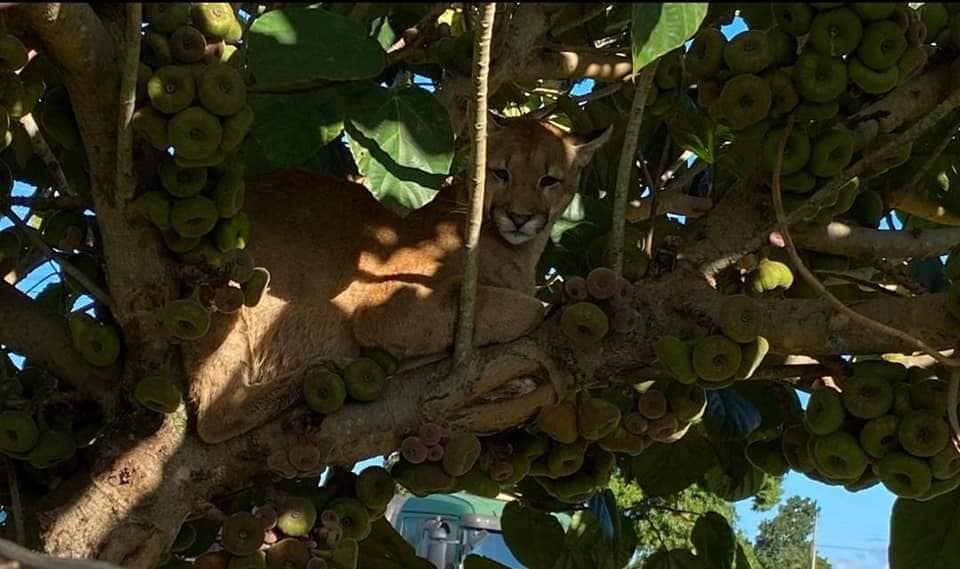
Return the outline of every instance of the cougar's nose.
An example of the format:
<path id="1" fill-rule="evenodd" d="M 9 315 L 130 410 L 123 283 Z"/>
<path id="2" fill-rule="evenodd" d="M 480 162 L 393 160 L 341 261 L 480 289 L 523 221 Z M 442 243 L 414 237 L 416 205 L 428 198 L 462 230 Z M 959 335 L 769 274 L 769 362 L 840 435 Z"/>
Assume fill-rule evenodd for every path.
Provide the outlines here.
<path id="1" fill-rule="evenodd" d="M 525 223 L 532 219 L 535 216 L 532 214 L 521 214 L 513 212 L 508 212 L 507 215 L 509 219 L 513 222 L 516 228 L 522 227 Z"/>

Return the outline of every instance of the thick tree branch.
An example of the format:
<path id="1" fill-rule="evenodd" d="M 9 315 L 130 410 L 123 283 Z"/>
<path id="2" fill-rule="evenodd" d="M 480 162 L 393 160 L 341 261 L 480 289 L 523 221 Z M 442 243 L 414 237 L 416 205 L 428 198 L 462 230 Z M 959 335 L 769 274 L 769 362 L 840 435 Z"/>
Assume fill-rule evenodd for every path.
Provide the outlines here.
<path id="1" fill-rule="evenodd" d="M 834 194 L 850 180 L 866 171 L 876 158 L 887 154 L 895 147 L 913 142 L 960 105 L 960 91 L 950 91 L 950 76 L 941 69 L 937 69 L 910 81 L 870 107 L 875 110 L 870 116 L 860 116 L 859 120 L 881 120 L 883 130 L 897 128 L 911 121 L 915 121 L 881 148 L 873 150 L 821 187 L 806 202 L 817 203 Z M 711 213 L 700 220 L 694 242 L 689 244 L 684 253 L 685 258 L 698 265 L 705 275 L 712 275 L 735 262 L 745 254 L 755 251 L 767 242 L 770 233 L 776 229 L 776 224 L 767 222 L 770 211 L 768 198 L 765 206 L 766 214 L 746 211 L 735 203 L 727 207 L 724 203 L 738 198 L 729 190 Z M 799 215 L 795 209 L 787 218 L 791 227 L 799 222 Z M 754 233 L 750 236 L 744 236 L 745 225 L 753 225 Z M 734 216 L 719 216 L 718 211 L 733 210 Z M 758 220 L 752 224 L 743 222 L 751 219 Z"/>
<path id="2" fill-rule="evenodd" d="M 88 364 L 73 347 L 65 319 L 44 310 L 25 295 L 9 284 L 0 283 L 0 322 L 7 323 L 0 327 L 0 342 L 16 353 L 22 354 L 33 363 L 49 371 L 65 382 L 88 394 L 107 408 L 111 408 L 116 397 L 115 378 L 111 377 L 111 370 L 98 369 Z"/>
<path id="3" fill-rule="evenodd" d="M 711 210 L 693 223 L 685 239 L 685 245 L 680 257 L 698 266 L 704 275 L 713 275 L 759 247 L 757 235 L 763 231 L 764 239 L 771 228 L 769 223 L 772 213 L 770 199 L 762 182 L 756 178 L 748 178 L 736 182 L 724 193 Z"/>
<path id="4" fill-rule="evenodd" d="M 837 311 L 841 314 L 866 328 L 897 339 L 916 349 L 921 350 L 945 365 L 960 366 L 960 361 L 946 358 L 940 355 L 936 349 L 922 340 L 898 327 L 886 324 L 864 315 L 845 305 L 824 286 L 806 266 L 800 256 L 793 239 L 787 217 L 784 211 L 780 180 L 784 153 L 788 138 L 793 127 L 793 118 L 791 117 L 778 145 L 776 164 L 772 174 L 772 187 L 774 208 L 778 227 L 786 244 L 786 248 L 794 269 Z M 960 427 L 954 430 L 960 435 Z"/>
<path id="5" fill-rule="evenodd" d="M 7 540 L 0 539 L 0 560 L 5 560 L 15 562 L 16 566 L 11 566 L 10 569 L 121 569 L 115 565 L 99 561 L 72 559 L 64 559 L 42 555 Z M 0 3 L 0 8 L 5 7 Z M 3 567 L 8 567 L 4 562 Z"/>
<path id="6" fill-rule="evenodd" d="M 570 79 L 591 78 L 601 82 L 614 82 L 621 81 L 630 76 L 633 71 L 631 57 L 614 54 L 555 49 L 543 47 L 531 51 L 526 65 L 518 69 L 513 78 L 519 81 L 525 81 L 537 79 Z"/>
<path id="7" fill-rule="evenodd" d="M 860 125 L 874 120 L 880 132 L 890 133 L 909 122 L 934 110 L 950 93 L 950 77 L 949 66 L 941 66 L 916 77 L 895 89 L 882 99 L 864 108 L 847 119 L 846 123 L 857 131 L 865 132 Z"/>
<path id="8" fill-rule="evenodd" d="M 911 188 L 900 188 L 882 193 L 887 206 L 928 221 L 950 226 L 960 226 L 960 215 L 945 208 L 934 200 L 914 192 Z"/>
<path id="9" fill-rule="evenodd" d="M 795 241 L 803 248 L 819 252 L 857 258 L 893 258 L 928 257 L 939 256 L 946 253 L 960 242 L 960 228 L 931 229 L 914 232 L 904 231 L 880 230 L 858 227 L 839 222 L 833 222 L 825 226 L 807 225 L 795 229 L 794 234 Z"/>
<path id="10" fill-rule="evenodd" d="M 491 56 L 491 71 L 488 83 L 488 91 L 494 94 L 504 81 L 514 78 L 529 62 L 530 54 L 539 39 L 546 33 L 548 24 L 546 13 L 547 6 L 534 3 L 521 3 L 514 12 L 511 19 L 507 22 Z M 444 82 L 437 94 L 441 102 L 448 110 L 455 133 L 461 133 L 466 123 L 465 111 L 472 92 L 472 81 L 466 77 L 454 77 Z"/>
<path id="11" fill-rule="evenodd" d="M 88 3 L 43 3 L 33 4 L 23 3 L 12 10 L 7 18 L 20 20 L 25 24 L 41 39 L 45 52 L 63 72 L 71 75 L 91 77 L 103 72 L 101 65 L 107 64 L 114 56 L 115 49 L 107 30 L 100 19 Z"/>
<path id="12" fill-rule="evenodd" d="M 661 335 L 687 336 L 706 333 L 717 324 L 724 295 L 709 287 L 698 272 L 682 268 L 661 278 L 637 283 L 632 304 L 645 321 L 630 334 L 610 337 L 591 349 L 573 347 L 559 329 L 559 315 L 554 315 L 530 336 L 511 343 L 477 349 L 460 375 L 448 377 L 448 360 L 395 374 L 380 400 L 365 404 L 351 404 L 317 424 L 301 406 L 254 431 L 220 445 L 205 445 L 190 431 L 182 414 L 169 417 L 155 435 L 139 441 L 133 449 L 118 449 L 96 467 L 91 487 L 76 502 L 84 507 L 66 507 L 50 514 L 45 521 L 47 549 L 51 551 L 99 557 L 127 567 L 149 567 L 173 539 L 179 524 L 197 502 L 228 489 L 248 486 L 255 476 L 267 472 L 267 457 L 277 457 L 304 443 L 320 451 L 327 465 L 345 465 L 396 450 L 402 438 L 429 420 L 480 433 L 501 431 L 528 421 L 542 407 L 555 401 L 555 386 L 581 385 L 625 377 L 638 370 L 650 368 L 655 359 L 651 345 Z M 762 334 L 769 339 L 774 353 L 820 355 L 889 353 L 910 348 L 898 339 L 876 334 L 833 310 L 824 301 L 768 299 L 754 300 L 767 317 Z M 945 295 L 929 295 L 910 299 L 871 300 L 858 305 L 859 311 L 881 321 L 923 331 L 925 341 L 950 348 L 960 341 L 960 331 L 944 308 Z M 819 365 L 776 367 L 762 373 L 762 378 L 779 377 L 801 387 L 825 372 Z"/>
<path id="13" fill-rule="evenodd" d="M 131 42 L 138 42 L 138 8 L 133 5 L 118 5 L 101 19 L 87 4 L 41 4 L 18 7 L 14 14 L 33 31 L 43 45 L 44 51 L 62 72 L 84 144 L 90 169 L 91 193 L 101 236 L 114 317 L 122 328 L 128 355 L 124 377 L 132 378 L 167 361 L 170 347 L 154 314 L 174 293 L 176 282 L 166 249 L 157 232 L 147 232 L 129 221 L 134 217 L 127 200 L 134 194 L 135 178 L 129 144 L 124 143 L 130 132 L 117 130 L 129 110 L 121 96 L 121 85 L 130 86 L 123 78 L 136 75 L 136 60 L 129 57 Z"/>

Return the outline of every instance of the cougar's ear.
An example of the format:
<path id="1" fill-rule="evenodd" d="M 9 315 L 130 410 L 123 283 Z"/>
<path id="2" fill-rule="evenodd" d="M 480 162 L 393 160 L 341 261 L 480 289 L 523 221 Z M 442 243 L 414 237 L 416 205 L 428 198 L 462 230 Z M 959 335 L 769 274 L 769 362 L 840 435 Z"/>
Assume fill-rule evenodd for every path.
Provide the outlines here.
<path id="1" fill-rule="evenodd" d="M 612 124 L 604 129 L 599 129 L 583 135 L 575 136 L 572 141 L 572 146 L 575 152 L 575 165 L 579 168 L 583 168 L 589 163 L 597 149 L 598 149 L 609 140 L 612 134 L 614 126 Z"/>

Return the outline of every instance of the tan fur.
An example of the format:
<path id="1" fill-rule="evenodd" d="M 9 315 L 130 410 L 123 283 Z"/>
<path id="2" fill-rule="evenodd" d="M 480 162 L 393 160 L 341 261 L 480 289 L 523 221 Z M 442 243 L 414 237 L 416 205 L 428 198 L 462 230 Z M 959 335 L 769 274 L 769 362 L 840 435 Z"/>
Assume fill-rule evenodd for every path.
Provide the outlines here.
<path id="1" fill-rule="evenodd" d="M 202 340 L 185 348 L 192 397 L 197 406 L 199 436 L 211 443 L 226 440 L 260 424 L 287 408 L 300 397 L 300 375 L 311 362 L 344 362 L 366 347 L 382 347 L 402 359 L 443 353 L 452 346 L 462 266 L 462 228 L 466 206 L 465 193 L 460 184 L 446 188 L 432 203 L 403 219 L 383 207 L 362 186 L 303 171 L 287 171 L 248 181 L 246 210 L 252 219 L 253 236 L 249 250 L 256 262 L 271 271 L 271 285 L 259 305 L 230 316 L 216 315 L 212 329 Z M 528 333 L 542 321 L 542 304 L 533 297 L 536 265 L 549 237 L 550 228 L 572 199 L 583 167 L 608 134 L 587 141 L 543 123 L 523 120 L 491 121 L 488 148 L 487 196 L 480 248 L 481 256 L 475 339 L 477 346 L 510 341 Z M 508 215 L 512 215 L 532 237 L 514 245 L 519 238 Z M 539 187 L 544 175 L 561 181 L 550 188 Z M 510 173 L 505 183 L 497 175 L 504 171 Z"/>

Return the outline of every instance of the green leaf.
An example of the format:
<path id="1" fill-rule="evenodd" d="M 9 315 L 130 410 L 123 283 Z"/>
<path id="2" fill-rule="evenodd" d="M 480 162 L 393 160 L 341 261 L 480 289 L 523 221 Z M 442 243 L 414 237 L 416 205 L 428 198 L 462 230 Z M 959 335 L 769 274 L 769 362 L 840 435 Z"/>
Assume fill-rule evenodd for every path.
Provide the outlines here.
<path id="1" fill-rule="evenodd" d="M 956 490 L 926 502 L 897 498 L 892 512 L 889 557 L 890 569 L 950 569 L 960 566 L 960 490 Z"/>
<path id="2" fill-rule="evenodd" d="M 347 132 L 350 137 L 350 147 L 358 166 L 373 194 L 385 204 L 409 210 L 421 207 L 434 196 L 451 167 L 454 149 L 454 136 L 447 112 L 433 95 L 417 87 L 407 86 L 390 89 L 376 87 L 357 93 L 354 102 L 348 106 Z"/>
<path id="3" fill-rule="evenodd" d="M 715 464 L 710 444 L 700 433 L 690 432 L 675 444 L 656 444 L 631 460 L 631 473 L 646 495 L 653 497 L 664 496 L 678 492 L 688 487 L 703 476 L 706 471 Z"/>
<path id="4" fill-rule="evenodd" d="M 736 569 L 758 569 L 750 559 L 742 543 L 737 543 L 736 560 Z"/>
<path id="5" fill-rule="evenodd" d="M 635 73 L 651 62 L 663 55 L 683 45 L 687 39 L 691 38 L 698 29 L 707 13 L 708 3 L 634 3 L 632 10 L 631 36 L 632 42 L 633 69 Z"/>
<path id="6" fill-rule="evenodd" d="M 282 168 L 300 165 L 337 137 L 343 131 L 343 103 L 337 90 L 330 88 L 311 93 L 272 95 L 255 95 L 249 99 L 255 114 L 255 122 L 252 129 L 252 135 L 256 140 L 267 159 Z"/>
<path id="7" fill-rule="evenodd" d="M 643 569 L 709 569 L 706 564 L 689 550 L 685 549 L 674 549 L 669 551 L 663 550 L 658 551 L 649 557 L 642 566 Z"/>
<path id="8" fill-rule="evenodd" d="M 322 9 L 296 7 L 268 12 L 255 20 L 249 32 L 248 64 L 258 88 L 290 86 L 318 80 L 340 81 L 373 78 L 380 74 L 386 64 L 386 54 L 376 39 L 370 38 L 364 26 L 344 16 Z"/>
<path id="9" fill-rule="evenodd" d="M 716 126 L 711 119 L 704 114 L 688 95 L 683 93 L 681 97 L 678 111 L 668 116 L 667 123 L 671 134 L 675 142 L 683 148 L 692 152 L 711 165 L 715 159 L 716 135 Z"/>
<path id="10" fill-rule="evenodd" d="M 691 540 L 700 558 L 712 569 L 732 569 L 736 548 L 736 537 L 726 518 L 716 512 L 711 511 L 704 514 L 697 520 L 691 534 Z"/>
<path id="11" fill-rule="evenodd" d="M 385 518 L 381 518 L 373 523 L 370 535 L 359 544 L 358 559 L 358 567 L 371 567 L 391 562 L 407 569 L 433 569 L 433 565 L 425 559 L 418 557 L 413 548 L 393 527 Z"/>
<path id="12" fill-rule="evenodd" d="M 382 49 L 386 50 L 395 43 L 398 37 L 390 25 L 388 17 L 385 15 L 375 18 L 371 24 L 372 30 L 371 35 L 373 35 Z"/>
<path id="13" fill-rule="evenodd" d="M 706 472 L 704 479 L 707 489 L 722 498 L 729 501 L 738 501 L 756 494 L 761 488 L 766 477 L 765 473 L 754 466 L 746 459 L 744 443 L 740 442 L 716 442 L 713 449 L 719 460 L 718 464 Z"/>
<path id="14" fill-rule="evenodd" d="M 800 421 L 803 415 L 803 409 L 795 390 L 782 384 L 770 381 L 758 380 L 736 382 L 731 388 L 752 404 L 761 415 L 761 423 L 756 432 L 769 436 L 778 434 L 782 426 Z"/>
<path id="15" fill-rule="evenodd" d="M 507 504 L 502 513 L 501 524 L 504 540 L 512 553 L 520 562 L 531 569 L 552 569 L 563 550 L 557 546 L 564 542 L 564 530 L 559 521 L 553 516 L 527 508 L 514 501 Z"/>
<path id="16" fill-rule="evenodd" d="M 497 562 L 484 557 L 476 556 L 478 555 L 470 555 L 464 559 L 463 565 L 463 569 L 509 569 L 509 568 Z"/>
<path id="17" fill-rule="evenodd" d="M 358 545 L 356 541 L 350 540 L 342 540 L 333 552 L 328 560 L 333 569 L 359 569 L 358 560 Z"/>

